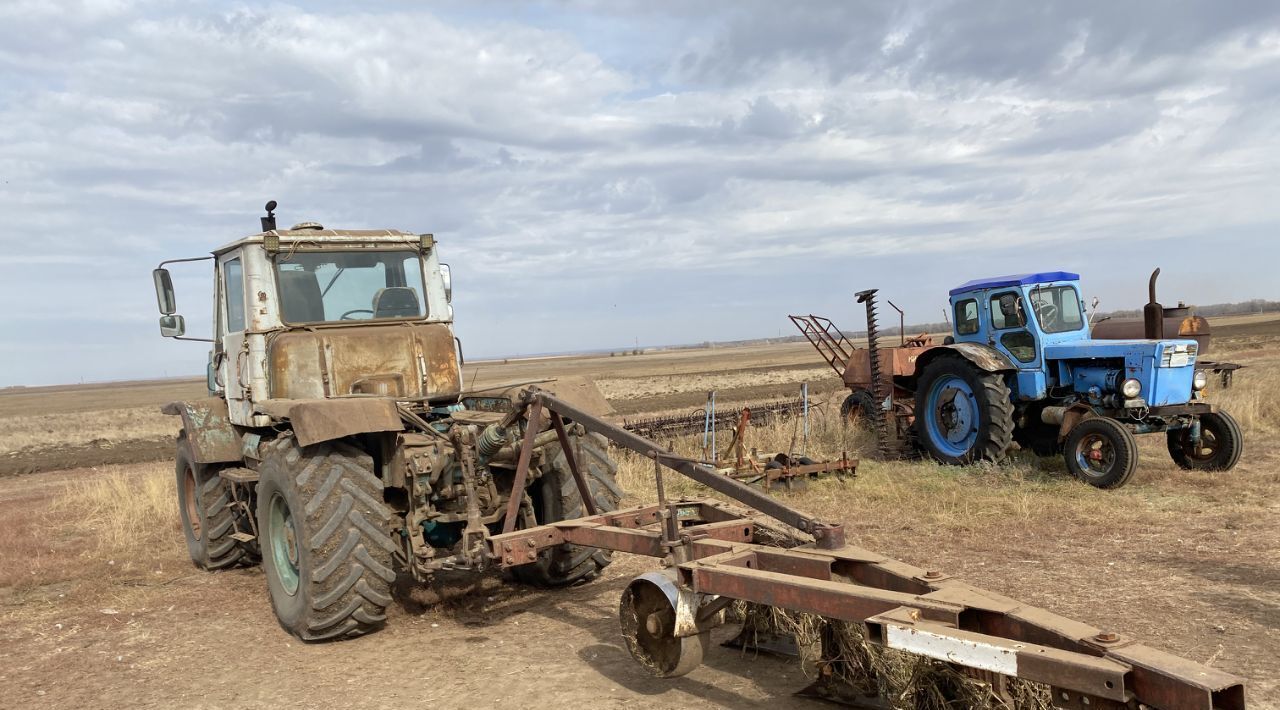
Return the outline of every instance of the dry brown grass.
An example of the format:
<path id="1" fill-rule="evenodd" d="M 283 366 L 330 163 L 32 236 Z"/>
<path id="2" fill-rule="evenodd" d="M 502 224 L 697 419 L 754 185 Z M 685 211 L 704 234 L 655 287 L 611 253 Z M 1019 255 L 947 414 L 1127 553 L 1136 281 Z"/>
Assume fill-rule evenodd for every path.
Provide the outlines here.
<path id="1" fill-rule="evenodd" d="M 119 556 L 126 566 L 132 560 L 144 560 L 160 548 L 172 547 L 176 539 L 181 540 L 174 476 L 171 463 L 165 462 L 147 465 L 127 473 L 118 467 L 101 475 L 71 483 L 50 507 L 50 517 L 56 521 L 73 521 L 77 529 L 88 536 L 94 543 L 85 547 L 84 554 L 92 556 Z"/>
<path id="2" fill-rule="evenodd" d="M 55 414 L 37 414 L 0 418 L 0 452 L 10 452 L 30 448 L 39 449 L 70 445 L 82 445 L 96 441 L 108 445 L 134 440 L 175 436 L 180 426 L 180 418 L 162 415 L 157 407 L 135 407 L 119 409 L 107 409 L 79 415 Z"/>
<path id="3" fill-rule="evenodd" d="M 714 390 L 726 390 L 764 385 L 793 384 L 833 377 L 833 373 L 830 368 L 824 366 L 799 369 L 782 369 L 770 372 L 714 372 L 607 379 L 597 379 L 596 383 L 606 398 L 613 400 L 650 397 L 658 395 L 686 392 L 704 392 Z"/>

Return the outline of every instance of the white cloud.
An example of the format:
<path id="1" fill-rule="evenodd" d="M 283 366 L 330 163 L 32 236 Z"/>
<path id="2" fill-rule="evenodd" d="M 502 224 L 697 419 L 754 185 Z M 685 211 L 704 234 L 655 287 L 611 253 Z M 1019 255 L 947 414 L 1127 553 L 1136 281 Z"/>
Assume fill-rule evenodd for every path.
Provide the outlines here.
<path id="1" fill-rule="evenodd" d="M 1280 46 L 1275 19 L 1244 8 L 1233 22 L 1221 8 L 1207 21 L 1198 5 L 1159 14 L 1085 12 L 1072 2 L 1052 3 L 1040 24 L 1018 10 L 923 2 L 882 13 L 839 2 L 802 14 L 768 3 L 658 11 L 646 4 L 550 4 L 516 22 L 505 5 L 462 4 L 431 13 L 173 4 L 102 2 L 73 7 L 19 1 L 0 8 L 0 210 L 8 228 L 0 234 L 0 300 L 29 302 L 22 323 L 43 317 L 121 323 L 151 319 L 148 270 L 163 257 L 196 255 L 254 228 L 261 203 L 278 198 L 282 219 L 435 231 L 459 277 L 459 329 L 479 352 L 558 350 L 627 341 L 643 326 L 647 342 L 705 338 L 673 318 L 655 318 L 655 300 L 700 289 L 738 293 L 757 307 L 717 314 L 725 337 L 773 332 L 779 291 L 821 296 L 826 273 L 830 302 L 843 302 L 851 278 L 913 276 L 922 270 L 1092 267 L 1117 290 L 1138 264 L 1200 265 L 1214 253 L 1161 246 L 1274 229 Z M 160 344 L 118 364 L 93 363 L 77 376 L 142 375 L 177 352 Z M 48 381 L 67 364 L 57 334 L 46 333 L 48 357 L 27 362 L 14 381 Z M 905 288 L 900 302 L 935 303 L 948 284 Z M 549 305 L 499 332 L 485 324 L 532 303 Z M 611 292 L 608 312 L 594 299 L 572 301 L 593 289 Z M 138 333 L 107 330 L 101 336 L 136 343 Z M 1272 295 L 1242 281 L 1236 296 Z M 108 278 L 112 296 L 94 297 Z M 588 326 L 547 328 L 574 319 Z"/>

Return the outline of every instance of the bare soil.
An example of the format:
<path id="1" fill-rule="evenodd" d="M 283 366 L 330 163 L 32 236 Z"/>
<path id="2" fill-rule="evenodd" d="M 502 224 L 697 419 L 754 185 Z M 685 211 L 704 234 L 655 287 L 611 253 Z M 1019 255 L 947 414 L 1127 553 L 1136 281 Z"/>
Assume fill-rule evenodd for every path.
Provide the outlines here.
<path id="1" fill-rule="evenodd" d="M 360 640 L 304 645 L 281 631 L 272 615 L 260 567 L 206 574 L 191 567 L 178 529 L 164 530 L 144 554 L 113 557 L 56 502 L 68 484 L 118 472 L 143 479 L 163 464 L 102 465 L 135 444 L 83 444 L 34 454 L 62 470 L 0 479 L 0 707 L 113 708 L 440 707 L 559 706 L 567 708 L 820 707 L 791 695 L 808 683 L 798 662 L 711 648 L 705 664 L 685 679 L 654 680 L 632 661 L 618 635 L 616 603 L 627 580 L 656 566 L 647 559 L 619 557 L 600 579 L 576 588 L 550 592 L 509 585 L 491 577 L 443 579 L 427 589 L 401 584 L 387 629 Z M 1174 469 L 1158 440 L 1145 436 L 1141 471 L 1133 484 L 1113 493 L 1055 482 L 1054 466 L 1013 477 L 1000 470 L 945 469 L 919 464 L 864 463 L 854 483 L 820 482 L 791 502 L 820 515 L 845 520 L 852 543 L 935 569 L 1248 678 L 1250 708 L 1280 708 L 1280 444 L 1269 424 L 1264 434 L 1250 433 L 1242 465 L 1229 475 L 1192 474 Z M 636 355 L 479 364 L 477 381 L 491 383 L 543 378 L 550 372 L 618 378 L 742 371 L 744 386 L 719 393 L 723 402 L 794 394 L 792 385 L 749 385 L 753 368 L 811 368 L 817 359 L 806 344 Z M 0 417 L 150 405 L 204 391 L 202 380 L 105 387 L 0 393 Z M 1261 369 L 1276 358 L 1271 344 L 1278 321 L 1264 327 L 1247 321 L 1233 346 Z M 694 391 L 656 396 L 634 412 L 701 407 L 706 394 Z M 938 496 L 999 487 L 1005 511 L 994 515 L 979 498 L 950 500 L 941 514 Z M 834 373 L 810 390 L 833 401 L 841 395 Z M 171 443 L 156 441 L 147 458 L 169 459 Z M 1245 387 L 1255 375 L 1246 370 L 1236 382 Z"/>

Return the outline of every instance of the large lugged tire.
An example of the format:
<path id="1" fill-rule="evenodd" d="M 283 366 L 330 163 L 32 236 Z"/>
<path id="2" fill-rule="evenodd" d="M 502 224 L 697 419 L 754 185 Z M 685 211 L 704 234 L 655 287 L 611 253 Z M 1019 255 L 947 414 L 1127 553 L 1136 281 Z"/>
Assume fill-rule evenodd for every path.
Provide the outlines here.
<path id="1" fill-rule="evenodd" d="M 1189 429 L 1179 429 L 1167 431 L 1167 444 L 1172 460 L 1180 467 L 1187 470 L 1224 471 L 1232 469 L 1238 462 L 1243 451 L 1243 435 L 1237 422 L 1226 412 L 1219 411 L 1200 416 L 1202 446 L 1198 448 L 1191 442 Z"/>
<path id="2" fill-rule="evenodd" d="M 246 551 L 231 535 L 236 532 L 234 515 L 230 505 L 232 501 L 229 482 L 219 476 L 217 467 L 196 463 L 184 430 L 177 438 L 175 473 L 180 516 L 191 560 L 199 569 L 210 570 L 225 569 L 249 560 Z"/>
<path id="3" fill-rule="evenodd" d="M 590 580 L 612 561 L 608 552 L 594 548 L 564 544 L 541 552 L 536 562 L 513 568 L 515 578 L 524 583 L 542 587 L 561 587 Z M 540 478 L 529 490 L 537 523 L 542 524 L 577 518 L 586 515 L 574 478 L 563 453 L 556 443 L 547 447 L 548 457 Z M 587 473 L 587 478 L 597 512 L 614 511 L 623 493 L 615 481 L 616 465 L 608 455 L 607 440 L 596 433 L 582 437 L 571 437 L 571 441 L 581 442 L 577 449 L 579 467 Z"/>
<path id="4" fill-rule="evenodd" d="M 303 641 L 329 640 L 371 633 L 385 623 L 385 608 L 391 603 L 391 586 L 395 579 L 392 556 L 396 548 L 390 535 L 393 512 L 383 503 L 383 484 L 374 474 L 371 456 L 346 443 L 325 443 L 300 449 L 290 436 L 271 443 L 259 469 L 257 516 L 263 563 L 272 605 L 281 626 Z"/>
<path id="5" fill-rule="evenodd" d="M 874 420 L 877 405 L 873 396 L 868 390 L 859 388 L 853 391 L 843 402 L 841 406 L 842 421 L 846 423 L 855 423 L 862 427 L 870 429 Z"/>
<path id="6" fill-rule="evenodd" d="M 966 464 L 981 460 L 999 461 L 1005 456 L 1013 441 L 1013 408 L 1009 389 L 1000 373 L 984 372 L 962 357 L 945 356 L 928 363 L 918 382 L 915 407 L 917 438 L 920 447 L 938 461 L 948 464 Z"/>
<path id="7" fill-rule="evenodd" d="M 1102 417 L 1093 417 L 1082 420 L 1069 431 L 1064 443 L 1064 456 L 1067 468 L 1072 474 L 1093 486 L 1104 489 L 1119 488 L 1130 480 L 1138 467 L 1138 450 L 1135 437 L 1129 430 L 1115 420 Z"/>

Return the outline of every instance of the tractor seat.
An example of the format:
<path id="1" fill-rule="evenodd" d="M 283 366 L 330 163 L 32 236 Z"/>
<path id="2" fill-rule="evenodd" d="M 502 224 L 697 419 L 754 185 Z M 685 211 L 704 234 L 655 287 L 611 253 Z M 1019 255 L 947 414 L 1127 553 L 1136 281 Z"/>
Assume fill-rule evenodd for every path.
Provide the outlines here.
<path id="1" fill-rule="evenodd" d="M 416 317 L 421 315 L 420 304 L 415 290 L 409 287 L 389 287 L 380 289 L 375 293 L 372 304 L 373 318 L 395 318 Z"/>

